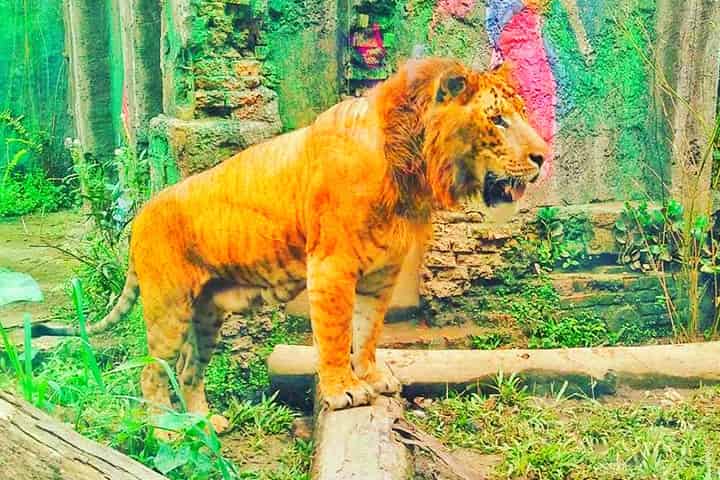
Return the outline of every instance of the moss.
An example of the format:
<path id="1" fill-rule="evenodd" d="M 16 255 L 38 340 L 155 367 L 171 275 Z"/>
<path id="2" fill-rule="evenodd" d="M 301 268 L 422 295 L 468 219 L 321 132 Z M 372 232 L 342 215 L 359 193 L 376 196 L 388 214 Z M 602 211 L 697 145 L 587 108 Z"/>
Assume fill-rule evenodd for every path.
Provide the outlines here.
<path id="1" fill-rule="evenodd" d="M 327 2 L 307 2 L 299 0 L 270 0 L 265 21 L 267 48 L 262 50 L 267 56 L 262 69 L 269 85 L 279 93 L 279 109 L 284 131 L 306 126 L 320 113 L 339 101 L 339 81 L 337 75 L 337 47 L 335 34 L 329 26 L 334 20 L 327 17 L 325 10 Z"/>
<path id="2" fill-rule="evenodd" d="M 180 176 L 177 164 L 177 159 L 173 158 L 167 139 L 161 135 L 155 134 L 151 134 L 148 149 L 148 156 L 150 164 L 151 180 L 150 178 L 151 192 L 155 193 L 161 190 L 168 185 L 179 182 Z"/>
<path id="3" fill-rule="evenodd" d="M 560 0 L 553 0 L 550 4 L 544 28 L 544 34 L 554 53 L 553 68 L 561 96 L 559 108 L 560 129 L 564 132 L 564 136 L 582 138 L 601 134 L 610 136 L 611 144 L 609 153 L 614 159 L 608 163 L 609 175 L 616 178 L 613 184 L 617 198 L 643 197 L 647 193 L 658 196 L 661 192 L 659 182 L 667 173 L 667 151 L 656 137 L 655 115 L 647 115 L 653 111 L 648 66 L 643 58 L 655 36 L 653 29 L 655 10 L 654 1 L 650 0 L 624 8 L 620 0 L 610 0 L 605 2 L 605 12 L 615 16 L 604 18 L 593 38 L 594 57 L 590 59 L 584 57 L 577 48 L 577 43 L 566 12 Z M 638 191 L 637 184 L 647 186 L 647 192 Z"/>

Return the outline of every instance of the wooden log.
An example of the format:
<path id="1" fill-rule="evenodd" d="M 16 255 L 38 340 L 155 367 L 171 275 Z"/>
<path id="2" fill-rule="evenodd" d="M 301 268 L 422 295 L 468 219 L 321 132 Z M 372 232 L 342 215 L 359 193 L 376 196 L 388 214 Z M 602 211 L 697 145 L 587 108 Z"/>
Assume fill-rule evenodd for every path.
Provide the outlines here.
<path id="1" fill-rule="evenodd" d="M 404 385 L 403 395 L 443 393 L 448 387 L 457 388 L 492 383 L 498 372 L 519 374 L 532 388 L 542 389 L 554 384 L 556 388 L 567 381 L 571 391 L 577 390 L 598 395 L 612 393 L 621 385 L 637 388 L 696 387 L 701 383 L 710 384 L 720 383 L 720 342 L 690 344 L 625 347 L 558 349 L 550 350 L 503 350 L 489 351 L 465 350 L 378 350 L 378 361 L 386 364 Z M 284 397 L 290 392 L 306 391 L 312 384 L 317 356 L 313 347 L 278 345 L 267 361 L 273 385 Z"/>
<path id="2" fill-rule="evenodd" d="M 27 480 L 167 480 L 166 478 L 125 455 L 83 437 L 66 425 L 59 422 L 38 409 L 6 392 L 0 392 L 0 479 Z"/>
<path id="3" fill-rule="evenodd" d="M 393 430 L 394 421 L 403 416 L 403 408 L 398 400 L 381 396 L 370 406 L 334 411 L 321 410 L 316 417 L 315 438 L 316 445 L 315 456 L 313 460 L 312 476 L 314 480 L 403 480 L 410 477 L 410 463 L 406 446 L 399 442 Z"/>

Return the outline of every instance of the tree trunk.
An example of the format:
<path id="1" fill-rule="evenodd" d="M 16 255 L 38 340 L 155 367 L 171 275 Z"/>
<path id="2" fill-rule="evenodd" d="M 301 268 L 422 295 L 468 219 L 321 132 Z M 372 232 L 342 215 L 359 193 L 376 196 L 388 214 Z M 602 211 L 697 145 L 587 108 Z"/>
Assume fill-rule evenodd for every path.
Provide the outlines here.
<path id="1" fill-rule="evenodd" d="M 404 480 L 410 477 L 410 465 L 407 448 L 395 436 L 393 425 L 395 420 L 403 417 L 403 407 L 397 400 L 381 396 L 372 405 L 336 411 L 321 410 L 317 415 L 315 431 L 316 452 L 313 462 L 312 477 L 315 480 L 355 479 L 360 480 Z"/>
<path id="2" fill-rule="evenodd" d="M 499 371 L 507 376 L 514 373 L 519 375 L 537 391 L 552 388 L 556 391 L 564 382 L 568 382 L 568 393 L 579 390 L 589 394 L 612 394 L 619 385 L 640 388 L 697 387 L 700 383 L 709 384 L 720 383 L 720 372 L 717 367 L 717 360 L 720 356 L 720 341 L 693 344 L 600 348 L 581 348 L 546 350 L 502 350 L 490 351 L 468 350 L 378 350 L 378 361 L 386 364 L 404 385 L 403 392 L 404 396 L 444 394 L 448 388 L 482 387 L 493 382 Z M 280 397 L 292 396 L 294 392 L 305 392 L 312 384 L 317 353 L 313 347 L 278 345 L 268 359 L 268 368 L 274 388 L 280 389 Z"/>
<path id="3" fill-rule="evenodd" d="M 0 478 L 18 480 L 168 480 L 164 477 L 132 459 L 112 449 L 101 445 L 83 437 L 66 425 L 59 422 L 38 409 L 6 392 L 0 392 Z"/>

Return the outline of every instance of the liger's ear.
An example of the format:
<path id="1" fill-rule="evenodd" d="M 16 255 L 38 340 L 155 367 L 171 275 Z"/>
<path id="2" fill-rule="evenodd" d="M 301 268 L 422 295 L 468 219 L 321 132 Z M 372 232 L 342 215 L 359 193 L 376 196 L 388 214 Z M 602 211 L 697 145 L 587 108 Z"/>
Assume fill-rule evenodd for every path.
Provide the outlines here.
<path id="1" fill-rule="evenodd" d="M 509 61 L 505 60 L 494 65 L 491 70 L 494 74 L 499 76 L 510 82 L 513 80 L 512 69 L 512 65 Z"/>
<path id="2" fill-rule="evenodd" d="M 463 74 L 451 71 L 452 72 L 446 72 L 440 79 L 435 98 L 437 102 L 444 102 L 456 98 L 466 90 L 467 86 L 467 79 Z"/>

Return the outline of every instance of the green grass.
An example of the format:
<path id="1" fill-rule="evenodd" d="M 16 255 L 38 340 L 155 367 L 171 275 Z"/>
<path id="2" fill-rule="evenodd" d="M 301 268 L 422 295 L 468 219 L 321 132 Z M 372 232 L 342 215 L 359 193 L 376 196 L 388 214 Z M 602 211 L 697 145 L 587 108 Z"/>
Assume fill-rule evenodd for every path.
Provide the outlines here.
<path id="1" fill-rule="evenodd" d="M 170 410 L 159 417 L 150 417 L 139 388 L 140 368 L 154 359 L 146 357 L 145 334 L 140 308 L 136 309 L 107 336 L 116 340 L 110 346 L 98 349 L 92 346 L 98 338 L 69 338 L 46 355 L 42 362 L 33 366 L 33 352 L 27 335 L 25 352 L 18 352 L 10 342 L 4 330 L 0 329 L 4 341 L 6 355 L 0 358 L 0 385 L 4 388 L 18 388 L 28 400 L 71 425 L 81 434 L 119 450 L 173 479 L 188 479 L 192 480 L 254 478 L 265 480 L 292 480 L 306 478 L 313 444 L 289 438 L 288 433 L 296 413 L 274 401 L 274 397 L 264 397 L 259 401 L 240 400 L 230 395 L 223 396 L 229 407 L 226 414 L 232 422 L 234 440 L 251 438 L 258 449 L 272 437 L 282 438 L 286 445 L 268 468 L 243 469 L 223 451 L 222 440 L 212 431 L 206 418 L 183 412 L 182 401 L 178 411 Z M 71 288 L 75 309 L 63 309 L 67 316 L 73 314 L 84 330 L 86 312 L 102 313 L 86 308 L 80 281 L 74 278 Z M 274 343 L 289 339 L 286 325 L 279 325 L 277 317 L 269 334 L 270 341 L 258 355 L 263 358 Z M 176 432 L 176 439 L 170 443 L 158 442 L 152 434 L 158 428 Z M 255 362 L 253 376 L 268 379 L 263 362 Z M 267 391 L 268 381 L 257 382 L 256 396 Z M 176 396 L 182 400 L 177 381 L 172 381 Z M 171 380 L 175 380 L 172 369 L 166 364 Z M 240 391 L 239 398 L 250 397 L 249 393 Z"/>
<path id="2" fill-rule="evenodd" d="M 0 178 L 0 217 L 12 217 L 40 211 L 45 212 L 53 212 L 65 207 L 71 206 L 74 202 L 73 196 L 68 193 L 66 188 L 47 179 L 45 173 L 40 169 L 27 172 L 21 175 L 9 175 L 5 178 Z"/>
<path id="3" fill-rule="evenodd" d="M 553 399 L 533 397 L 524 390 L 517 379 L 500 377 L 491 395 L 453 395 L 433 403 L 421 414 L 410 412 L 409 418 L 452 448 L 461 447 L 473 449 L 481 454 L 496 455 L 500 457 L 493 479 L 570 479 L 631 480 L 650 479 L 707 480 L 720 478 L 720 387 L 702 388 L 687 399 L 641 404 L 634 402 L 605 404 L 591 399 L 566 399 L 561 393 Z"/>

